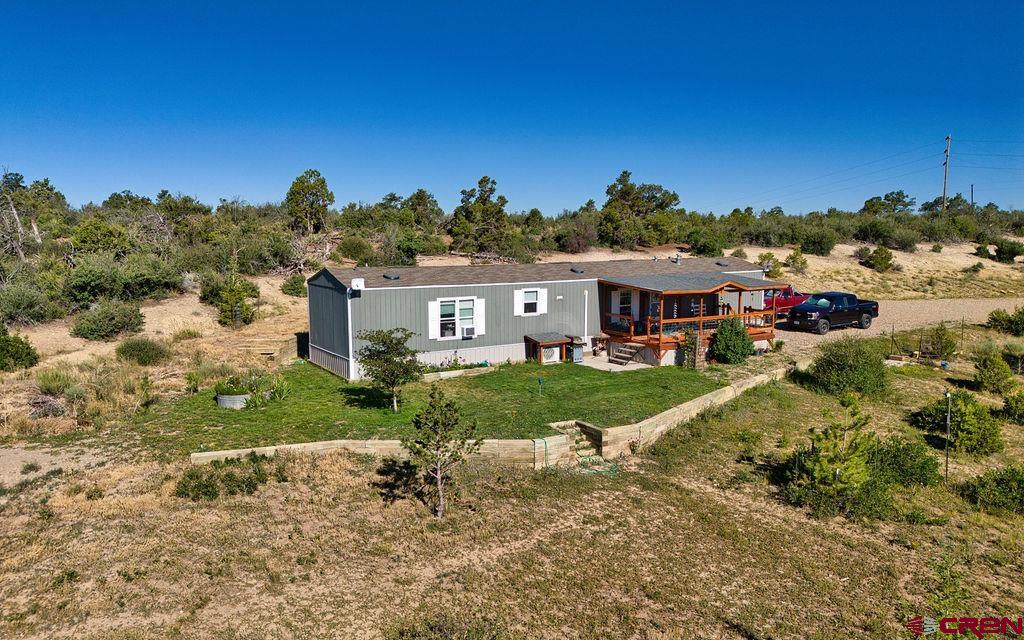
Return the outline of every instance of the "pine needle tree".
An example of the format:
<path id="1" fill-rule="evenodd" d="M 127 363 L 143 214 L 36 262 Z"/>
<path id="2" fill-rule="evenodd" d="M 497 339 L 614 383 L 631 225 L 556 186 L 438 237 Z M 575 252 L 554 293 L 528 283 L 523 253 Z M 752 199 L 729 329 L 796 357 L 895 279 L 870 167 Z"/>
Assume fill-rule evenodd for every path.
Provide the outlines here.
<path id="1" fill-rule="evenodd" d="M 453 470 L 469 456 L 479 450 L 482 440 L 475 437 L 477 426 L 476 422 L 462 422 L 457 404 L 447 397 L 439 387 L 435 385 L 431 388 L 428 406 L 418 413 L 413 420 L 416 436 L 402 438 L 402 444 L 409 452 L 414 463 L 423 470 L 426 481 L 433 485 L 436 493 L 435 515 L 439 518 L 443 517 L 446 507 L 446 493 L 453 479 Z"/>

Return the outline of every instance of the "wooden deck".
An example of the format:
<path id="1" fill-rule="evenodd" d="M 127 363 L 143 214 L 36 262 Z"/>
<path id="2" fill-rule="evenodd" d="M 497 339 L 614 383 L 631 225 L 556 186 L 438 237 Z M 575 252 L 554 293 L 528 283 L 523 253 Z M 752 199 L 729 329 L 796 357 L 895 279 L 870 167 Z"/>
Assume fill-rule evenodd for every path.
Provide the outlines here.
<path id="1" fill-rule="evenodd" d="M 724 320 L 738 318 L 742 321 L 748 333 L 754 341 L 774 341 L 776 318 L 774 310 L 751 310 L 741 313 L 730 313 L 673 319 L 648 318 L 642 322 L 636 322 L 627 314 L 605 314 L 606 321 L 602 330 L 616 340 L 645 345 L 662 353 L 676 348 L 678 344 L 685 341 L 688 334 L 696 336 L 701 342 L 703 347 L 707 347 L 718 325 Z"/>

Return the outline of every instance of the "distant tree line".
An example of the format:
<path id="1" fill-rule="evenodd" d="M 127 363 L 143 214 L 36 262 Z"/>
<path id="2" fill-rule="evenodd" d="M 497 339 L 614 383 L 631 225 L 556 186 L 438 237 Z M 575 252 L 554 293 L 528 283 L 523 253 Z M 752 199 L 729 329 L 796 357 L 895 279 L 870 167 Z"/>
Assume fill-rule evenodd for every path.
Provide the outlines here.
<path id="1" fill-rule="evenodd" d="M 23 175 L 6 170 L 0 178 L 0 322 L 38 322 L 73 313 L 104 300 L 136 301 L 171 294 L 232 271 L 245 275 L 309 272 L 330 258 L 372 265 L 410 265 L 420 256 L 453 252 L 483 259 L 529 262 L 542 250 L 582 253 L 595 246 L 625 249 L 673 243 L 697 255 L 721 255 L 727 248 L 742 244 L 761 246 L 796 246 L 807 254 L 828 255 L 837 242 L 857 241 L 910 252 L 921 242 L 971 241 L 979 243 L 979 255 L 1007 262 L 1024 253 L 1024 246 L 1004 236 L 1024 234 L 1024 211 L 1007 211 L 992 203 L 974 207 L 957 193 L 943 211 L 939 197 L 919 205 L 901 190 L 868 199 L 859 211 L 830 210 L 791 216 L 778 207 L 757 211 L 749 207 L 720 215 L 685 210 L 677 193 L 657 184 L 638 183 L 624 170 L 606 189 L 603 204 L 590 200 L 577 209 L 547 216 L 537 209 L 510 211 L 495 179 L 484 175 L 474 186 L 462 190 L 459 204 L 448 214 L 431 193 L 421 188 L 406 196 L 390 192 L 377 203 L 349 203 L 335 209 L 335 196 L 321 173 L 311 169 L 296 178 L 280 203 L 255 204 L 222 198 L 214 207 L 189 196 L 164 190 L 152 197 L 127 191 L 113 193 L 102 202 L 73 207 L 48 178 L 27 183 Z"/>

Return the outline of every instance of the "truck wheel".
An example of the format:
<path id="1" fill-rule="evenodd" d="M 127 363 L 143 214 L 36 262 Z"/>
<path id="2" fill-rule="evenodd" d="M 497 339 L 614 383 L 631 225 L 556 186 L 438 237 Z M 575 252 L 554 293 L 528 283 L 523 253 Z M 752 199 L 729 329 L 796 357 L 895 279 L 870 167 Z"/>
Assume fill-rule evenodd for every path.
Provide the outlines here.
<path id="1" fill-rule="evenodd" d="M 820 335 L 825 335 L 830 329 L 830 325 L 829 321 L 823 319 L 819 321 L 815 329 L 815 332 Z"/>
<path id="2" fill-rule="evenodd" d="M 866 329 L 870 328 L 872 321 L 871 315 L 867 314 L 863 314 L 860 319 L 859 323 L 860 329 Z"/>

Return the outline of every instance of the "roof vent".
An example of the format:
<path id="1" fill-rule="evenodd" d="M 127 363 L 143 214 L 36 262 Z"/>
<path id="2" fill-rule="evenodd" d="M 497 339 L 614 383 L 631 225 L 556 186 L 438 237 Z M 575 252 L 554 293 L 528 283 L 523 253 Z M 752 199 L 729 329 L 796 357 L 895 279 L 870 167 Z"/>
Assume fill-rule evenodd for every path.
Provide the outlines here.
<path id="1" fill-rule="evenodd" d="M 722 267 L 726 267 L 730 265 L 727 261 L 719 260 L 715 262 L 716 265 Z"/>
<path id="2" fill-rule="evenodd" d="M 584 269 L 581 267 L 577 266 L 573 266 L 570 270 L 574 273 L 580 274 L 584 273 Z"/>
<path id="3" fill-rule="evenodd" d="M 390 280 L 395 281 L 400 279 L 400 275 L 392 272 L 388 273 L 387 272 L 383 274 L 383 278 L 387 280 Z"/>

